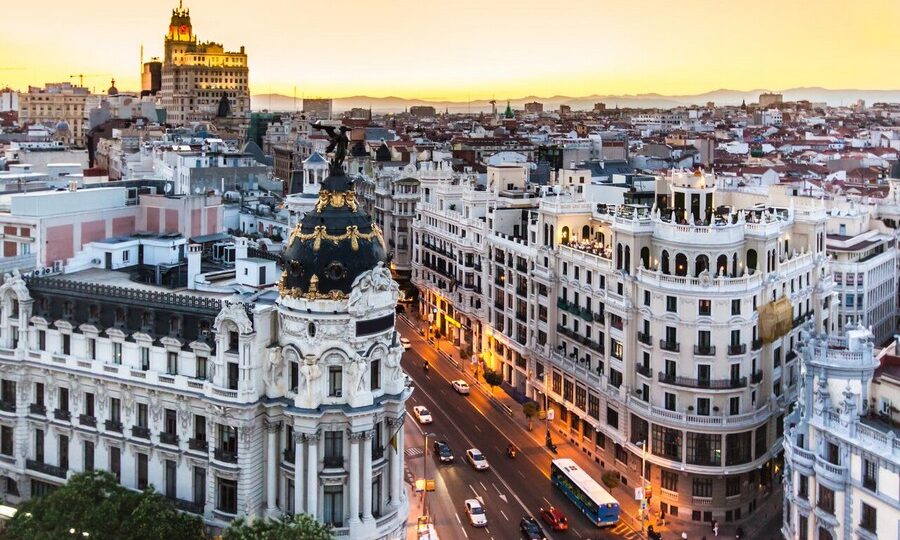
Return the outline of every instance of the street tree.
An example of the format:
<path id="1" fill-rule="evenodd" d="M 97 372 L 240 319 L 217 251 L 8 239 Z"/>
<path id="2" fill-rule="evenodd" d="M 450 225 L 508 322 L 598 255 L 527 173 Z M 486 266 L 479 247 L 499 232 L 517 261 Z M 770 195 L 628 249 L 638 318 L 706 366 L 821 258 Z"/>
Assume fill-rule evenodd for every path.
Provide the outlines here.
<path id="1" fill-rule="evenodd" d="M 503 375 L 498 371 L 487 369 L 485 369 L 483 375 L 485 383 L 489 385 L 491 392 L 492 396 L 494 392 L 494 387 L 502 385 L 503 379 Z"/>
<path id="2" fill-rule="evenodd" d="M 528 421 L 528 429 L 530 432 L 533 428 L 533 418 L 537 415 L 539 411 L 537 403 L 533 401 L 528 401 L 522 405 L 523 413 L 526 417 Z"/>
<path id="3" fill-rule="evenodd" d="M 250 522 L 240 519 L 234 520 L 223 533 L 222 540 L 332 540 L 334 536 L 330 526 L 319 522 L 309 514 L 297 514 L 292 516 L 286 514 L 278 519 L 257 519 Z"/>
<path id="4" fill-rule="evenodd" d="M 3 535 L 4 540 L 51 540 L 84 535 L 96 540 L 137 540 L 161 538 L 176 540 L 200 540 L 204 538 L 202 520 L 198 517 L 178 512 L 170 501 L 150 489 L 140 492 L 131 491 L 121 486 L 112 474 L 101 471 L 92 471 L 75 475 L 65 484 L 47 495 L 34 498 L 22 504 L 15 516 L 9 523 Z"/>

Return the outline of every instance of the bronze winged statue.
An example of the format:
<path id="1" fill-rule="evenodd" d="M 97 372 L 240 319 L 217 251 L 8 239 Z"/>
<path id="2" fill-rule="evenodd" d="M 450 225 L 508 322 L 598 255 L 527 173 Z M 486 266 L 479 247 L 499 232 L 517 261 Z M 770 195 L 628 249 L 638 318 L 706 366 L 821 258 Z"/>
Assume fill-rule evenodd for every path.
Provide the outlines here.
<path id="1" fill-rule="evenodd" d="M 343 125 L 336 129 L 335 126 L 323 125 L 318 121 L 310 123 L 311 127 L 317 130 L 325 132 L 329 139 L 330 143 L 326 149 L 326 153 L 335 152 L 330 162 L 330 173 L 336 175 L 343 174 L 343 170 L 342 165 L 347 155 L 349 139 L 346 133 L 351 130 Z"/>

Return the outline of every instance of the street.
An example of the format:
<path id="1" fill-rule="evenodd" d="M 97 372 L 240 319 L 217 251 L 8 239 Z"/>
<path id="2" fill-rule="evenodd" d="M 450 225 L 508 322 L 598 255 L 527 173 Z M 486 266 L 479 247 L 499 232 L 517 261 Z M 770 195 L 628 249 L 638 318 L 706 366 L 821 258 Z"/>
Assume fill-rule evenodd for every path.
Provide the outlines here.
<path id="1" fill-rule="evenodd" d="M 412 343 L 403 358 L 403 367 L 412 378 L 416 389 L 408 403 L 409 420 L 419 428 L 412 435 L 407 431 L 407 464 L 413 476 L 420 479 L 422 472 L 422 459 L 410 458 L 421 453 L 425 433 L 429 433 L 429 447 L 436 440 L 445 440 L 452 448 L 455 458 L 453 464 L 442 464 L 432 454 L 431 447 L 426 458 L 430 477 L 438 480 L 436 491 L 428 494 L 428 503 L 441 538 L 519 539 L 519 521 L 525 513 L 538 517 L 539 508 L 555 505 L 569 518 L 569 530 L 561 533 L 544 530 L 548 539 L 567 536 L 583 539 L 614 538 L 636 538 L 640 537 L 622 524 L 612 529 L 599 529 L 593 526 L 566 497 L 552 486 L 549 479 L 549 469 L 553 455 L 528 432 L 523 422 L 513 420 L 490 401 L 486 394 L 490 388 L 480 386 L 445 359 L 441 359 L 433 347 L 401 318 L 397 330 Z M 469 525 L 463 504 L 466 499 L 481 497 L 489 525 L 479 530 Z M 465 450 L 474 447 L 481 450 L 491 465 L 488 471 L 477 471 L 465 461 Z M 422 426 L 417 423 L 411 408 L 424 405 L 432 413 L 433 423 Z M 473 387 L 469 396 L 457 394 L 449 382 L 463 377 Z M 506 447 L 510 441 L 521 450 L 515 459 L 506 456 Z M 543 437 L 544 425 L 536 420 L 534 430 Z M 431 365 L 427 373 L 423 367 L 425 359 Z M 410 505 L 418 505 L 420 500 L 415 498 Z M 448 511 L 456 514 L 452 518 L 445 516 Z"/>

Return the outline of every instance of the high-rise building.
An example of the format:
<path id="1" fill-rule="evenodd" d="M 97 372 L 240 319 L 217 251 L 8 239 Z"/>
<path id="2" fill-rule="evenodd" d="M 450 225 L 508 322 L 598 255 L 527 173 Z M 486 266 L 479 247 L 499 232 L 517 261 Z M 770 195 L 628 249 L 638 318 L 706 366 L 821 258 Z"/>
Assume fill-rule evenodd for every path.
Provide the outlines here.
<path id="1" fill-rule="evenodd" d="M 899 508 L 898 495 L 900 460 L 900 440 L 898 436 L 896 404 L 900 401 L 900 364 L 894 343 L 889 347 L 890 353 L 875 357 L 871 333 L 863 326 L 849 325 L 841 336 L 826 335 L 813 331 L 805 332 L 801 353 L 802 375 L 796 409 L 785 419 L 787 430 L 784 440 L 784 504 L 783 537 L 792 540 L 872 540 L 897 537 Z"/>
<path id="2" fill-rule="evenodd" d="M 194 34 L 189 10 L 180 6 L 172 11 L 169 29 L 164 41 L 164 54 L 161 73 L 161 87 L 160 92 L 163 106 L 167 111 L 168 122 L 172 124 L 184 124 L 196 121 L 207 121 L 219 116 L 241 117 L 250 112 L 249 75 L 247 57 L 243 45 L 238 52 L 226 51 L 222 44 L 213 42 L 199 42 Z"/>
<path id="3" fill-rule="evenodd" d="M 628 486 L 640 486 L 642 449 L 646 449 L 653 508 L 679 520 L 743 521 L 754 516 L 760 489 L 774 489 L 772 479 L 780 460 L 784 416 L 797 391 L 799 327 L 809 319 L 819 332 L 831 325 L 833 281 L 827 265 L 824 209 L 797 210 L 718 193 L 713 175 L 679 172 L 656 180 L 655 207 L 591 203 L 578 193 L 528 186 L 525 166 L 488 167 L 486 186 L 461 177 L 420 179 L 421 200 L 413 227 L 414 251 L 412 281 L 420 290 L 421 316 L 484 367 L 501 372 L 507 392 L 555 410 L 552 431 L 575 442 L 621 476 Z"/>
<path id="4" fill-rule="evenodd" d="M 533 114 L 539 114 L 543 112 L 543 104 L 539 102 L 529 102 L 524 105 L 524 109 L 526 113 Z"/>
<path id="5" fill-rule="evenodd" d="M 768 92 L 760 94 L 758 102 L 761 109 L 763 109 L 783 103 L 783 95 L 779 93 L 771 93 Z"/>
<path id="6" fill-rule="evenodd" d="M 303 111 L 310 120 L 329 120 L 332 118 L 333 108 L 333 100 L 329 98 L 304 98 L 302 103 Z"/>
<path id="7" fill-rule="evenodd" d="M 431 106 L 412 106 L 408 109 L 411 116 L 419 118 L 432 118 L 436 116 L 436 111 L 435 107 Z"/>

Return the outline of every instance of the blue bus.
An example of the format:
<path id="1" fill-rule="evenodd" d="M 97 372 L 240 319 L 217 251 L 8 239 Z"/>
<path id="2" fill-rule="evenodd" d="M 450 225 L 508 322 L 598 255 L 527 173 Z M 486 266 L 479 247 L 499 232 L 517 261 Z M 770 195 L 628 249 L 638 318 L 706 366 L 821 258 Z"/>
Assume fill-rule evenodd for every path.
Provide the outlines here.
<path id="1" fill-rule="evenodd" d="M 570 459 L 554 459 L 551 464 L 551 482 L 557 487 L 598 527 L 615 525 L 619 519 L 620 507 L 618 501 L 589 475 Z"/>

